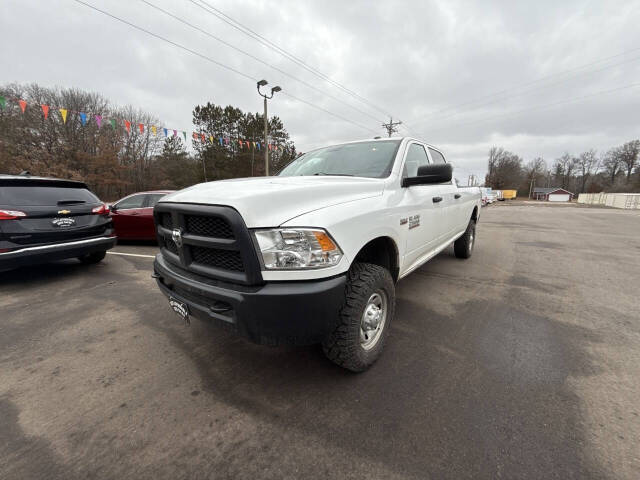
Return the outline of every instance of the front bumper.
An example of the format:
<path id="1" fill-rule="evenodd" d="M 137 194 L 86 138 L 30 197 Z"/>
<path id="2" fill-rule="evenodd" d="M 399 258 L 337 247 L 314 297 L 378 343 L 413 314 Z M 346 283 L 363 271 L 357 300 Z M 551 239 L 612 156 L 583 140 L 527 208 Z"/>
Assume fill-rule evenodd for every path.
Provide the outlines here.
<path id="1" fill-rule="evenodd" d="M 105 251 L 112 248 L 116 242 L 116 237 L 103 237 L 99 237 L 60 243 L 26 247 L 4 253 L 0 253 L 0 271 L 21 267 L 22 266 L 45 263 L 62 259 L 79 257 L 91 253 L 99 251 Z"/>
<path id="2" fill-rule="evenodd" d="M 160 253 L 154 261 L 155 276 L 162 294 L 187 304 L 191 315 L 199 319 L 226 326 L 256 343 L 272 345 L 286 344 L 305 345 L 321 342 L 337 325 L 339 311 L 343 302 L 346 276 L 342 275 L 326 279 L 311 281 L 270 282 L 252 287 L 220 282 L 195 275 L 166 262 Z"/>

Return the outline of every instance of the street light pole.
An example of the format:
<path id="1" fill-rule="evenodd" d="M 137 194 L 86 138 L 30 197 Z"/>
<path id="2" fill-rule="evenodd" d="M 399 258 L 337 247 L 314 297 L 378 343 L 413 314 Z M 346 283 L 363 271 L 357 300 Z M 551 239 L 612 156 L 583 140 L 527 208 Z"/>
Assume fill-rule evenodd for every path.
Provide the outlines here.
<path id="1" fill-rule="evenodd" d="M 267 85 L 269 83 L 264 79 L 257 82 L 257 88 L 258 92 L 264 99 L 264 143 L 263 143 L 265 162 L 265 176 L 269 176 L 269 160 L 268 137 L 268 119 L 267 100 L 272 98 L 275 93 L 281 91 L 281 87 L 277 86 L 271 88 L 271 95 L 263 94 L 260 90 L 260 88 Z"/>
<path id="2" fill-rule="evenodd" d="M 267 148 L 268 136 L 268 121 L 267 102 L 267 98 L 265 95 L 264 100 L 264 142 L 263 146 L 264 150 L 265 168 L 265 176 L 269 176 L 269 149 Z"/>

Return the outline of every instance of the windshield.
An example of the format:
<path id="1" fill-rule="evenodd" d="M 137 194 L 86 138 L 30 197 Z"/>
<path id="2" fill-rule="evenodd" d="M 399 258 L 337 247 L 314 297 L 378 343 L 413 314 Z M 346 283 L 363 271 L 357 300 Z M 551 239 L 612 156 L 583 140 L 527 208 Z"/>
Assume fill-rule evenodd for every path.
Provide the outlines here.
<path id="1" fill-rule="evenodd" d="M 297 158 L 279 173 L 280 176 L 338 175 L 377 178 L 387 177 L 391 171 L 400 140 L 386 140 L 384 141 L 372 141 L 338 145 L 319 149 L 309 152 Z"/>

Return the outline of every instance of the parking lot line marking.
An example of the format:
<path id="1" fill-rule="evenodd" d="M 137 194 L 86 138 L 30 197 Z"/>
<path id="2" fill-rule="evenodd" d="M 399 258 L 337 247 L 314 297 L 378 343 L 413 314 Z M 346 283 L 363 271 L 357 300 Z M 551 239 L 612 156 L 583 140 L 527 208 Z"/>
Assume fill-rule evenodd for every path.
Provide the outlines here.
<path id="1" fill-rule="evenodd" d="M 105 253 L 110 254 L 120 255 L 127 256 L 139 257 L 148 258 L 155 258 L 155 255 L 150 255 L 138 254 L 128 253 L 116 252 L 108 251 Z"/>

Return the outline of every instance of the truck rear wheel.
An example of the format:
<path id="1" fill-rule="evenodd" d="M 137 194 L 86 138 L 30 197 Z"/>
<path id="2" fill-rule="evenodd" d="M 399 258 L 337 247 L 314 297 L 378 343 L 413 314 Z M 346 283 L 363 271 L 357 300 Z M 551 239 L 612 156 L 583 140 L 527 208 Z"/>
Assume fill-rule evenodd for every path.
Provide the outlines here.
<path id="1" fill-rule="evenodd" d="M 354 372 L 361 372 L 370 367 L 381 354 L 395 310 L 395 288 L 393 280 L 388 270 L 377 265 L 366 263 L 355 263 L 348 273 L 347 283 L 345 291 L 345 301 L 340 311 L 338 325 L 323 343 L 323 349 L 326 356 L 335 363 Z"/>
<path id="2" fill-rule="evenodd" d="M 454 242 L 454 252 L 456 257 L 465 259 L 470 258 L 472 254 L 475 241 L 475 231 L 476 223 L 475 219 L 471 218 L 466 230 L 465 233 Z"/>

